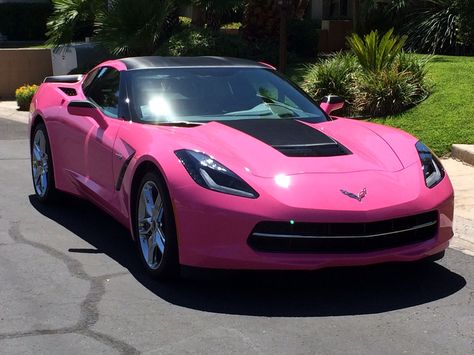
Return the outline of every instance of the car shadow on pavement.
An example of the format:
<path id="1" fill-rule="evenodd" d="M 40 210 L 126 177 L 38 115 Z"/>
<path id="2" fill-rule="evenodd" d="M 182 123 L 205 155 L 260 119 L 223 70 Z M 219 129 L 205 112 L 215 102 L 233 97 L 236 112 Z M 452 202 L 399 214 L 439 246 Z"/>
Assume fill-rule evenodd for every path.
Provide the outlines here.
<path id="1" fill-rule="evenodd" d="M 327 269 L 309 272 L 227 271 L 200 270 L 186 268 L 180 280 L 164 283 L 155 281 L 145 274 L 128 231 L 106 214 L 88 202 L 70 196 L 55 205 L 42 205 L 32 194 L 29 198 L 33 207 L 42 214 L 58 223 L 91 245 L 92 249 L 68 249 L 72 253 L 104 254 L 128 269 L 135 279 L 154 294 L 172 304 L 208 312 L 258 316 L 300 317 L 313 316 L 335 316 L 377 313 L 405 308 L 430 302 L 450 296 L 463 288 L 467 281 L 460 275 L 436 263 L 387 264 L 363 267 Z"/>

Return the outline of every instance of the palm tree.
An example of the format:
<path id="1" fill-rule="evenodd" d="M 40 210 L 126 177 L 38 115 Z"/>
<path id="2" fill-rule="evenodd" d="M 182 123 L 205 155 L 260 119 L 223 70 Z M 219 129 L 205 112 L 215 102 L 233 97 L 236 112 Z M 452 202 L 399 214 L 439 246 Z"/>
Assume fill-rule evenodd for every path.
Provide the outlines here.
<path id="1" fill-rule="evenodd" d="M 62 44 L 68 44 L 75 40 L 81 40 L 85 37 L 89 37 L 93 35 L 94 31 L 94 25 L 96 14 L 105 7 L 105 0 L 52 0 L 54 11 L 47 24 L 47 44 L 58 46 Z"/>
<path id="2" fill-rule="evenodd" d="M 176 4 L 174 0 L 162 0 L 158 1 L 142 0 L 111 0 L 109 4 L 108 8 L 100 11 L 97 17 L 96 22 L 97 29 L 95 38 L 114 55 L 151 55 L 155 53 L 163 38 L 164 31 L 170 20 L 170 15 L 175 14 Z"/>

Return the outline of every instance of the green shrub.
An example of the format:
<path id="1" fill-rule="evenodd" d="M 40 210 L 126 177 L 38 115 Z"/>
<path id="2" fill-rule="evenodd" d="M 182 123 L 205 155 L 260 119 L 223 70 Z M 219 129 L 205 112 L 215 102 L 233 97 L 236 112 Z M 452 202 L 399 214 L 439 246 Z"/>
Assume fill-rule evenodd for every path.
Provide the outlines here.
<path id="1" fill-rule="evenodd" d="M 375 72 L 377 72 L 390 66 L 398 55 L 400 54 L 407 39 L 406 36 L 399 37 L 393 34 L 393 29 L 389 29 L 381 38 L 377 30 L 373 31 L 361 38 L 355 33 L 347 38 L 348 43 L 351 49 L 358 59 L 360 64 L 364 70 Z"/>
<path id="2" fill-rule="evenodd" d="M 230 22 L 232 23 L 223 24 L 225 25 L 221 26 L 221 29 L 232 30 L 239 30 L 241 28 L 242 24 L 241 22 Z"/>
<path id="3" fill-rule="evenodd" d="M 20 110 L 26 111 L 29 110 L 29 109 L 33 96 L 39 87 L 36 85 L 24 85 L 17 89 L 16 88 L 15 94 L 16 100 Z"/>
<path id="4" fill-rule="evenodd" d="M 428 65 L 432 58 L 432 56 L 422 56 L 411 53 L 402 52 L 395 60 L 393 64 L 394 68 L 399 72 L 403 72 L 407 73 L 409 79 L 411 84 L 415 85 L 418 91 L 417 95 L 415 95 L 419 98 L 413 97 L 414 104 L 415 103 L 424 99 L 428 96 L 431 90 L 432 85 L 428 82 L 426 78 Z"/>
<path id="5" fill-rule="evenodd" d="M 179 16 L 179 24 L 184 28 L 186 28 L 191 26 L 192 19 L 188 17 L 184 16 Z"/>
<path id="6" fill-rule="evenodd" d="M 397 113 L 414 104 L 419 98 L 419 90 L 415 84 L 413 84 L 408 72 L 400 72 L 395 68 L 390 68 L 374 73 L 364 73 L 359 76 L 357 83 L 357 92 L 354 103 L 354 106 L 357 112 L 374 116 L 383 116 Z"/>
<path id="7" fill-rule="evenodd" d="M 431 86 L 427 83 L 426 76 L 427 72 L 426 68 L 430 57 L 423 57 L 410 53 L 401 53 L 394 58 L 391 64 L 377 71 L 368 71 L 363 69 L 355 55 L 350 53 L 346 54 L 340 53 L 318 63 L 308 67 L 301 86 L 318 102 L 326 95 L 337 95 L 346 99 L 347 106 L 344 114 L 353 115 L 360 115 L 383 116 L 400 112 L 420 102 L 429 95 Z"/>
<path id="8" fill-rule="evenodd" d="M 211 55 L 216 45 L 216 39 L 214 33 L 210 30 L 193 27 L 191 26 L 178 33 L 173 35 L 169 38 L 168 43 L 163 46 L 160 51 L 162 55 L 182 56 Z"/>
<path id="9" fill-rule="evenodd" d="M 310 65 L 303 79 L 303 89 L 318 102 L 326 95 L 338 95 L 350 102 L 354 99 L 354 91 L 356 76 L 360 71 L 360 67 L 355 57 L 351 54 L 339 53 L 316 64 Z"/>

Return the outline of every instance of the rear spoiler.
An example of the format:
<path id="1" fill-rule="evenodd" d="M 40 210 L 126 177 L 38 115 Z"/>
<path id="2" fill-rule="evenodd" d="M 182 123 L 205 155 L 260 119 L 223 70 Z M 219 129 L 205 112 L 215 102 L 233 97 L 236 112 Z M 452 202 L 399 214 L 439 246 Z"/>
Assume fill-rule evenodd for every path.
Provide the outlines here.
<path id="1" fill-rule="evenodd" d="M 45 78 L 43 82 L 46 83 L 54 82 L 57 83 L 75 83 L 81 80 L 82 78 L 82 74 L 78 74 L 76 75 L 67 75 L 53 76 L 49 76 Z"/>

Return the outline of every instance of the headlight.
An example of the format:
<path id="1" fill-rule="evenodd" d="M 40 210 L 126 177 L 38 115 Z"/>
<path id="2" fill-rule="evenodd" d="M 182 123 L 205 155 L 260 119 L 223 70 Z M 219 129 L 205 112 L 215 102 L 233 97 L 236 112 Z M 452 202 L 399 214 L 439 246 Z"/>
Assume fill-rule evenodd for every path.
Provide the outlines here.
<path id="1" fill-rule="evenodd" d="M 260 195 L 243 180 L 233 172 L 206 154 L 190 150 L 181 150 L 175 151 L 175 153 L 189 174 L 197 184 L 205 188 L 224 193 L 249 198 L 256 198 Z"/>
<path id="2" fill-rule="evenodd" d="M 416 142 L 416 148 L 418 152 L 421 162 L 426 186 L 429 188 L 436 186 L 443 178 L 445 174 L 444 168 L 438 159 L 425 144 L 420 141 Z"/>

